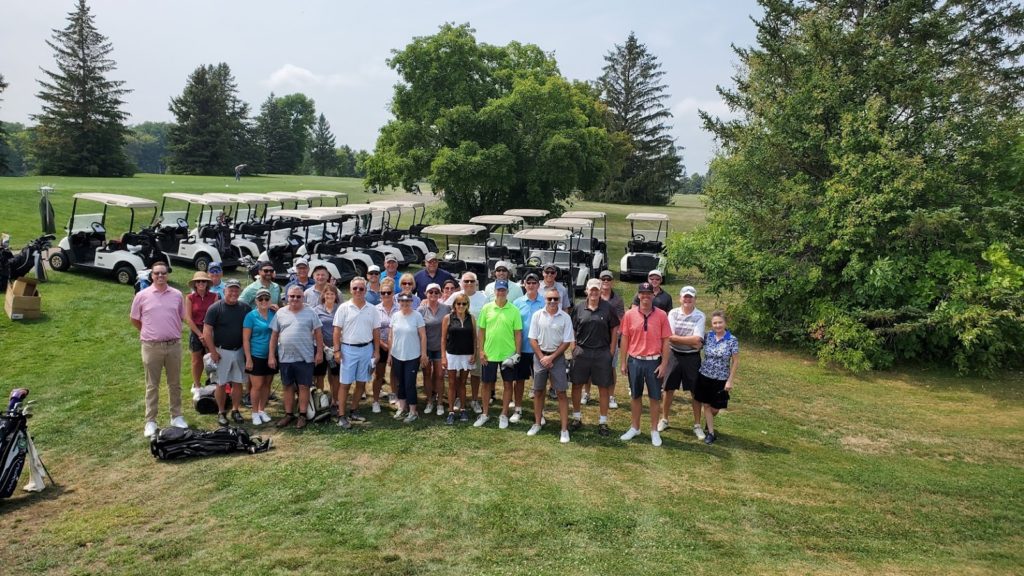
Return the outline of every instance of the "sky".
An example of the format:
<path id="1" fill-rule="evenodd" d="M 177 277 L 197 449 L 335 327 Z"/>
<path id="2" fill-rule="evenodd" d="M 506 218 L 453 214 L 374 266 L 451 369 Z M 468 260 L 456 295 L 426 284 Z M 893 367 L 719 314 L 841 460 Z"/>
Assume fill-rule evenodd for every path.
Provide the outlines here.
<path id="1" fill-rule="evenodd" d="M 236 79 L 240 96 L 255 112 L 271 92 L 278 96 L 300 92 L 313 99 L 330 124 L 338 144 L 372 151 L 380 127 L 391 118 L 388 107 L 398 75 L 386 64 L 392 50 L 404 48 L 414 37 L 433 35 L 444 22 L 468 23 L 476 30 L 476 41 L 500 46 L 512 41 L 535 44 L 554 55 L 563 75 L 572 80 L 593 80 L 600 76 L 606 54 L 633 32 L 663 66 L 668 106 L 674 115 L 671 133 L 680 147 L 687 172 L 704 172 L 715 151 L 714 139 L 701 128 L 698 109 L 723 117 L 731 116 L 715 89 L 717 85 L 731 87 L 738 60 L 730 45 L 753 46 L 756 33 L 751 19 L 763 13 L 754 0 L 604 1 L 547 0 L 378 1 L 368 2 L 296 0 L 88 0 L 97 28 L 112 44 L 116 68 L 107 78 L 124 81 L 132 92 L 124 98 L 130 125 L 146 121 L 174 121 L 168 109 L 170 98 L 181 94 L 189 74 L 202 64 L 228 63 Z M 75 0 L 0 0 L 0 72 L 10 86 L 0 96 L 0 120 L 31 124 L 30 115 L 40 113 L 37 80 L 43 77 L 42 69 L 56 70 L 52 49 L 45 44 L 54 29 L 63 29 Z"/>

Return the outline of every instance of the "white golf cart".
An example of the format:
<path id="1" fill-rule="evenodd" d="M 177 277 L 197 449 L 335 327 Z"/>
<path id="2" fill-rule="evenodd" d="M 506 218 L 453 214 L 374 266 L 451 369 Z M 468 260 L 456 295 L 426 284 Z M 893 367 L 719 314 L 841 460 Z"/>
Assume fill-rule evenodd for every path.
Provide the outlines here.
<path id="1" fill-rule="evenodd" d="M 656 269 L 664 271 L 667 260 L 665 254 L 666 243 L 669 227 L 669 217 L 663 213 L 630 213 L 625 217 L 630 223 L 630 239 L 627 243 L 626 253 L 621 259 L 619 276 L 621 280 L 646 279 L 649 271 Z"/>
<path id="2" fill-rule="evenodd" d="M 422 263 L 426 252 L 437 252 L 437 245 L 434 240 L 421 235 L 420 233 L 425 226 L 422 221 L 426 213 L 426 204 L 420 201 L 404 200 L 395 200 L 391 201 L 373 201 L 368 204 L 373 207 L 378 207 L 388 210 L 380 215 L 386 217 L 383 234 L 386 242 L 408 246 L 413 252 L 415 263 Z M 407 212 L 411 212 L 412 225 L 408 228 L 401 228 L 402 217 Z M 417 224 L 417 213 L 421 214 Z"/>
<path id="3" fill-rule="evenodd" d="M 541 223 L 550 213 L 550 211 L 545 209 L 517 208 L 519 209 L 508 209 L 502 214 L 520 217 L 524 219 L 526 227 L 539 227 Z"/>
<path id="4" fill-rule="evenodd" d="M 510 277 L 515 278 L 515 268 L 524 264 L 525 260 L 519 240 L 514 237 L 515 233 L 523 228 L 525 223 L 522 216 L 504 215 L 478 215 L 470 218 L 470 223 L 483 225 L 488 228 L 489 235 L 485 243 L 485 254 L 489 276 L 493 278 L 492 270 L 497 261 L 503 260 L 511 263 L 514 267 L 510 271 Z"/>
<path id="5" fill-rule="evenodd" d="M 265 238 L 270 225 L 266 224 L 268 206 L 276 201 L 261 194 L 251 193 L 231 194 L 217 193 L 206 193 L 201 196 L 232 203 L 226 211 L 230 217 L 234 235 L 234 241 L 247 242 L 257 245 L 257 253 L 265 249 Z"/>
<path id="6" fill-rule="evenodd" d="M 604 264 L 603 254 L 593 252 L 592 233 L 593 221 L 588 219 L 564 217 L 545 220 L 544 227 L 568 230 L 570 234 L 568 241 L 568 248 L 572 270 L 572 277 L 581 280 L 575 284 L 577 290 L 581 292 L 585 289 L 586 280 L 596 277 L 603 268 Z"/>
<path id="7" fill-rule="evenodd" d="M 565 285 L 570 294 L 575 294 L 581 287 L 585 287 L 587 271 L 586 267 L 574 267 L 571 262 L 571 256 L 570 245 L 572 233 L 565 229 L 545 228 L 540 227 L 524 229 L 514 234 L 521 244 L 526 255 L 525 265 L 518 269 L 520 279 L 532 272 L 542 278 L 543 268 L 549 264 L 555 265 L 558 269 L 557 280 Z"/>
<path id="8" fill-rule="evenodd" d="M 228 199 L 185 193 L 165 193 L 161 204 L 158 237 L 159 247 L 171 260 L 185 263 L 200 271 L 206 271 L 211 262 L 221 262 L 225 269 L 234 269 L 245 255 L 254 258 L 260 253 L 258 245 L 252 241 L 234 237 L 230 215 L 225 211 L 233 205 Z M 168 208 L 183 202 L 185 210 L 172 210 Z M 190 220 L 194 215 L 195 225 L 190 229 Z"/>
<path id="9" fill-rule="evenodd" d="M 52 270 L 67 271 L 72 267 L 112 274 L 118 283 L 131 286 L 141 273 L 157 262 L 168 264 L 167 256 L 159 250 L 156 238 L 155 223 L 158 204 L 152 200 L 116 194 L 100 193 L 78 193 L 73 196 L 72 211 L 66 229 L 67 235 L 59 242 L 57 250 L 51 253 L 48 260 Z M 129 212 L 126 232 L 114 239 L 108 239 L 107 228 L 109 211 L 111 207 L 125 209 Z M 132 231 L 136 223 L 136 211 L 152 211 L 147 221 L 150 225 L 137 233 Z M 79 213 L 80 204 L 96 203 L 102 206 L 102 212 Z"/>
<path id="10" fill-rule="evenodd" d="M 337 281 L 346 283 L 356 276 L 365 276 L 367 269 L 375 262 L 369 253 L 357 249 L 351 239 L 358 235 L 361 215 L 338 209 L 344 207 L 322 207 L 301 211 L 306 232 L 304 245 L 297 254 L 306 256 L 310 261 L 311 269 L 322 262 Z M 367 209 L 366 216 L 371 212 Z"/>
<path id="11" fill-rule="evenodd" d="M 607 213 L 600 211 L 592 211 L 581 210 L 564 212 L 561 217 L 566 218 L 578 218 L 592 221 L 589 239 L 584 237 L 580 245 L 580 249 L 589 252 L 595 256 L 599 254 L 601 258 L 600 264 L 593 260 L 594 274 L 599 274 L 602 270 L 607 268 L 610 264 L 607 252 Z"/>
<path id="12" fill-rule="evenodd" d="M 339 192 L 319 190 L 300 190 L 295 193 L 305 196 L 310 207 L 335 207 L 349 204 L 348 194 L 343 192 Z"/>
<path id="13" fill-rule="evenodd" d="M 424 227 L 422 233 L 445 237 L 445 250 L 439 259 L 439 267 L 458 277 L 465 271 L 472 271 L 480 278 L 487 278 L 486 247 L 477 243 L 487 232 L 486 226 L 474 224 L 438 224 Z"/>

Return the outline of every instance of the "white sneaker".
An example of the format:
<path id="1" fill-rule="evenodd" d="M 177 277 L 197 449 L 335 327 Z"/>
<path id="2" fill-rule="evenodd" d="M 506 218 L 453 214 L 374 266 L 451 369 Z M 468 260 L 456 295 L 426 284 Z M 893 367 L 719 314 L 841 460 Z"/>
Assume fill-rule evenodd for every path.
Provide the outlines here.
<path id="1" fill-rule="evenodd" d="M 461 410 L 461 400 L 460 398 L 456 398 L 456 399 L 453 406 L 453 411 L 457 412 Z"/>
<path id="2" fill-rule="evenodd" d="M 515 411 L 511 417 L 509 417 L 509 422 L 514 424 L 520 422 L 522 415 L 523 414 L 519 411 Z"/>
<path id="3" fill-rule="evenodd" d="M 396 395 L 392 393 L 388 395 L 389 399 L 389 403 L 393 405 L 397 405 L 398 404 L 398 400 Z"/>
<path id="4" fill-rule="evenodd" d="M 255 427 L 256 426 L 262 425 L 262 420 L 258 412 L 253 412 L 252 415 L 252 423 Z"/>
<path id="5" fill-rule="evenodd" d="M 699 423 L 693 425 L 693 431 L 697 439 L 703 441 L 706 435 L 703 429 Z"/>
<path id="6" fill-rule="evenodd" d="M 193 386 L 191 390 L 192 394 L 192 398 L 193 402 L 195 402 L 199 400 L 200 396 L 200 390 L 201 388 L 197 386 Z"/>
<path id="7" fill-rule="evenodd" d="M 535 393 L 533 389 L 531 388 L 529 391 L 528 397 L 531 401 L 532 400 L 535 398 Z"/>
<path id="8" fill-rule="evenodd" d="M 640 434 L 640 431 L 634 428 L 630 427 L 624 434 L 620 436 L 620 440 L 627 441 L 631 440 L 635 437 Z"/>
<path id="9" fill-rule="evenodd" d="M 583 392 L 581 399 L 582 406 L 583 405 L 587 405 L 589 401 L 590 397 L 589 393 L 585 392 Z"/>
<path id="10" fill-rule="evenodd" d="M 477 427 L 481 427 L 485 425 L 489 420 L 489 416 L 485 414 L 481 414 L 472 426 Z"/>
<path id="11" fill-rule="evenodd" d="M 666 419 L 662 418 L 659 422 L 657 426 L 657 432 L 662 432 L 666 430 L 669 426 L 669 421 Z"/>
<path id="12" fill-rule="evenodd" d="M 394 417 L 395 420 L 402 420 L 406 416 L 405 412 L 401 410 L 397 410 L 393 417 Z"/>
<path id="13" fill-rule="evenodd" d="M 538 424 L 533 424 L 526 434 L 529 436 L 535 436 L 541 430 L 542 426 Z"/>
<path id="14" fill-rule="evenodd" d="M 506 415 L 501 415 L 499 418 L 499 429 L 507 429 L 509 425 L 509 419 Z"/>
<path id="15" fill-rule="evenodd" d="M 144 430 L 144 437 L 151 438 L 157 431 L 158 427 L 156 422 L 152 421 L 148 421 L 145 425 Z"/>
<path id="16" fill-rule="evenodd" d="M 612 409 L 616 409 L 619 407 L 617 402 L 614 396 L 610 396 L 609 401 L 609 408 Z"/>
<path id="17" fill-rule="evenodd" d="M 444 410 L 442 402 L 438 402 L 436 406 L 435 412 L 436 416 L 443 416 L 444 414 Z"/>
<path id="18" fill-rule="evenodd" d="M 270 423 L 272 419 L 265 411 L 260 411 L 259 414 L 260 420 L 261 418 L 262 423 L 267 424 L 265 423 Z"/>
<path id="19" fill-rule="evenodd" d="M 182 416 L 174 417 L 170 422 L 171 426 L 183 429 L 187 429 L 188 425 Z"/>
<path id="20" fill-rule="evenodd" d="M 433 412 L 434 410 L 434 404 L 432 401 L 428 401 L 425 408 L 424 412 L 425 414 L 429 414 Z"/>
<path id="21" fill-rule="evenodd" d="M 541 422 L 541 426 L 547 425 L 546 424 L 546 420 L 542 415 Z"/>
<path id="22" fill-rule="evenodd" d="M 566 430 L 562 430 L 560 436 L 560 443 L 565 444 L 570 442 L 570 436 L 568 431 Z"/>
<path id="23" fill-rule="evenodd" d="M 371 409 L 372 413 L 381 413 L 381 406 L 379 402 L 375 401 L 372 405 Z"/>
<path id="24" fill-rule="evenodd" d="M 409 424 L 417 420 L 418 418 L 418 414 L 416 413 L 409 413 L 403 420 L 404 423 Z"/>
<path id="25" fill-rule="evenodd" d="M 477 414 L 481 414 L 482 412 L 482 407 L 479 401 L 473 400 L 471 403 L 472 410 Z"/>
<path id="26" fill-rule="evenodd" d="M 653 446 L 658 447 L 662 446 L 662 440 L 660 436 L 660 433 L 656 431 L 652 431 L 651 436 L 651 442 Z"/>

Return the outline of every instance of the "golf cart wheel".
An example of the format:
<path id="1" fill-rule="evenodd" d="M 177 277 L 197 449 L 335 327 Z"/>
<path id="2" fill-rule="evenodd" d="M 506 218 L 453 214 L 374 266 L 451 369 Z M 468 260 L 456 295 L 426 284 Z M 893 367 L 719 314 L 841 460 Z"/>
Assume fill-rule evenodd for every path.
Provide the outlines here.
<path id="1" fill-rule="evenodd" d="M 52 253 L 49 257 L 49 264 L 52 269 L 58 271 L 67 271 L 70 267 L 71 264 L 67 254 L 64 250 L 60 249 Z"/>
<path id="2" fill-rule="evenodd" d="M 135 270 L 131 265 L 125 264 L 121 264 L 114 268 L 114 278 L 119 284 L 126 285 L 131 285 L 135 282 L 137 274 Z"/>
<path id="3" fill-rule="evenodd" d="M 207 272 L 210 264 L 212 263 L 212 259 L 208 255 L 204 254 L 200 254 L 195 257 L 193 262 L 193 266 L 196 271 L 200 271 Z"/>

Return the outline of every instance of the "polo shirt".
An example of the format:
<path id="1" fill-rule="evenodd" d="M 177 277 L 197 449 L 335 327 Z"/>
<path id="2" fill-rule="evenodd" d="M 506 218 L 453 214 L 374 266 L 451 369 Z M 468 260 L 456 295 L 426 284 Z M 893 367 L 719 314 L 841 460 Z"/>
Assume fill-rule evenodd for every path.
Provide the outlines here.
<path id="1" fill-rule="evenodd" d="M 373 341 L 373 330 L 379 328 L 380 321 L 377 307 L 367 302 L 360 308 L 351 300 L 339 306 L 334 318 L 334 326 L 341 328 L 342 343 L 353 344 L 360 344 Z"/>
<path id="2" fill-rule="evenodd" d="M 520 310 L 523 326 L 528 327 L 534 314 L 538 311 L 543 310 L 545 306 L 545 300 L 543 296 L 538 293 L 536 298 L 531 300 L 527 294 L 515 300 L 514 305 Z M 522 335 L 522 346 L 521 351 L 524 353 L 532 353 L 533 351 L 529 341 L 528 331 Z"/>
<path id="3" fill-rule="evenodd" d="M 640 307 L 633 307 L 625 313 L 622 323 L 622 333 L 628 336 L 628 355 L 636 357 L 661 355 L 662 351 L 663 340 L 669 338 L 672 334 L 667 315 L 664 311 L 654 307 L 646 318 L 647 330 L 644 329 L 645 317 L 640 311 Z"/>
<path id="4" fill-rule="evenodd" d="M 553 315 L 545 309 L 532 316 L 529 328 L 529 338 L 536 340 L 541 349 L 539 352 L 556 350 L 561 344 L 573 342 L 574 336 L 572 326 L 572 320 L 569 315 L 560 309 Z"/>
<path id="5" fill-rule="evenodd" d="M 282 291 L 280 286 L 272 281 L 269 286 L 264 286 L 258 279 L 245 288 L 241 293 L 239 300 L 251 306 L 255 304 L 256 293 L 262 288 L 267 288 L 270 292 L 272 305 L 279 305 L 281 302 Z"/>
<path id="6" fill-rule="evenodd" d="M 576 335 L 576 344 L 587 350 L 610 349 L 611 343 L 611 331 L 619 325 L 619 318 L 615 311 L 607 301 L 599 300 L 596 310 L 591 310 L 585 301 L 574 307 L 571 316 Z"/>
<path id="7" fill-rule="evenodd" d="M 435 275 L 431 277 L 425 268 L 414 274 L 414 279 L 416 283 L 416 293 L 420 299 L 426 299 L 426 289 L 429 284 L 434 283 L 438 284 L 438 286 L 442 286 L 447 279 L 453 278 L 452 274 L 445 270 L 438 267 Z"/>
<path id="8" fill-rule="evenodd" d="M 668 314 L 669 323 L 675 336 L 699 336 L 703 341 L 705 334 L 705 329 L 706 319 L 704 313 L 696 308 L 689 314 L 684 313 L 682 307 L 678 307 L 671 310 Z M 697 353 L 699 349 L 684 345 L 671 343 L 670 346 L 673 351 L 684 354 L 689 353 Z"/>
<path id="9" fill-rule="evenodd" d="M 180 339 L 182 335 L 182 328 L 186 313 L 184 298 L 180 291 L 168 285 L 164 290 L 157 290 L 155 283 L 134 295 L 130 313 L 130 318 L 141 322 L 140 340 L 144 342 L 156 342 Z"/>
<path id="10" fill-rule="evenodd" d="M 233 350 L 241 349 L 244 323 L 246 317 L 253 308 L 240 300 L 233 305 L 229 305 L 223 300 L 219 300 L 209 308 L 203 323 L 211 326 L 216 347 Z"/>
<path id="11" fill-rule="evenodd" d="M 516 353 L 515 331 L 521 331 L 523 326 L 521 315 L 518 308 L 507 301 L 504 306 L 498 306 L 497 303 L 492 302 L 484 305 L 477 320 L 478 329 L 485 331 L 483 346 L 483 350 L 489 361 L 503 361 Z"/>

